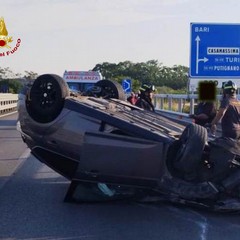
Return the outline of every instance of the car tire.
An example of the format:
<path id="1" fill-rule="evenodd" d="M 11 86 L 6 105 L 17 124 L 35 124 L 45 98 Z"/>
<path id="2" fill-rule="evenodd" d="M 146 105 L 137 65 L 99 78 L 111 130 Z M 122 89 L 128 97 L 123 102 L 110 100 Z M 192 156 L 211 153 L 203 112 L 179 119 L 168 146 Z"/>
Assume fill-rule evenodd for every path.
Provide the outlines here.
<path id="1" fill-rule="evenodd" d="M 31 118 L 37 122 L 42 123 L 47 123 L 52 121 L 59 115 L 63 108 L 65 98 L 69 95 L 69 90 L 67 84 L 60 76 L 52 74 L 45 74 L 39 76 L 34 82 L 27 97 L 26 101 L 26 105 L 27 111 Z"/>
<path id="2" fill-rule="evenodd" d="M 195 124 L 189 124 L 184 130 L 180 138 L 179 139 L 180 144 L 181 144 L 176 154 L 176 156 L 174 160 L 174 167 L 184 174 L 185 178 L 193 179 L 197 177 L 196 175 L 197 175 L 198 170 L 201 165 L 202 155 L 204 148 L 208 138 L 207 131 L 205 127 Z"/>
<path id="3" fill-rule="evenodd" d="M 106 99 L 113 98 L 121 100 L 126 100 L 126 97 L 124 91 L 122 87 L 118 82 L 110 80 L 101 80 L 96 83 L 95 82 L 95 86 L 100 87 L 101 89 L 100 97 L 102 97 Z"/>

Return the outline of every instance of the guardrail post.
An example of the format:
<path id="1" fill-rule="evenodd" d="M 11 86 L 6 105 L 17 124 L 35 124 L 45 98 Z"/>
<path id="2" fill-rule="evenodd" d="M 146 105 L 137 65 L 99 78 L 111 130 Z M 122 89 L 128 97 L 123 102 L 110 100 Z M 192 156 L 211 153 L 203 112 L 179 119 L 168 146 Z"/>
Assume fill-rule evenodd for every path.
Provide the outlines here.
<path id="1" fill-rule="evenodd" d="M 155 97 L 153 98 L 154 104 L 155 109 L 159 109 L 159 99 Z"/>
<path id="2" fill-rule="evenodd" d="M 183 99 L 179 99 L 178 102 L 178 112 L 181 112 L 182 113 Z"/>
<path id="3" fill-rule="evenodd" d="M 168 101 L 168 110 L 170 110 L 171 112 L 172 108 L 172 96 L 169 96 L 168 99 L 169 103 Z"/>
<path id="4" fill-rule="evenodd" d="M 190 98 L 190 114 L 194 114 L 194 102 L 195 104 L 194 98 Z"/>
<path id="5" fill-rule="evenodd" d="M 160 97 L 160 109 L 164 109 L 164 98 L 162 97 Z"/>

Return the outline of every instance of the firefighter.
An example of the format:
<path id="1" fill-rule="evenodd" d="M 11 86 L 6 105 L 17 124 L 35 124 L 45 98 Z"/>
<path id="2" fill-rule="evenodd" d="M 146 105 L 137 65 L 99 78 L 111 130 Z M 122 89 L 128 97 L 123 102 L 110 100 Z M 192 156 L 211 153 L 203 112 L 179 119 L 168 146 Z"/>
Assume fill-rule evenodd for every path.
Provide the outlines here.
<path id="1" fill-rule="evenodd" d="M 216 124 L 221 120 L 222 136 L 236 140 L 239 140 L 240 136 L 240 101 L 236 98 L 237 86 L 234 82 L 230 81 L 227 81 L 223 86 L 223 98 L 221 101 L 220 107 L 217 114 L 211 123 L 211 130 L 214 134 L 215 133 L 217 128 Z"/>
<path id="2" fill-rule="evenodd" d="M 202 101 L 198 104 L 196 114 L 190 115 L 189 116 L 189 117 L 194 119 L 196 124 L 198 124 L 202 126 L 204 126 L 209 123 L 211 123 L 214 118 L 216 115 L 216 107 L 214 102 L 212 101 Z"/>
<path id="3" fill-rule="evenodd" d="M 155 90 L 155 86 L 151 84 L 143 84 L 140 89 L 139 97 L 138 98 L 135 104 L 137 106 L 144 109 L 149 111 L 153 111 L 154 113 L 154 106 L 152 102 L 153 100 L 153 93 Z"/>

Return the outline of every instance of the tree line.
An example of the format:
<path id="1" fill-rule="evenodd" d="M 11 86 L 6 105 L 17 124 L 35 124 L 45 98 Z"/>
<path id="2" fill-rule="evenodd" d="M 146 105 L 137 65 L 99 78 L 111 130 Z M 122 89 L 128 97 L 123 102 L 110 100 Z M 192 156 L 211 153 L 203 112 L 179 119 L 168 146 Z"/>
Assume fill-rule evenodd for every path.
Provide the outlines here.
<path id="1" fill-rule="evenodd" d="M 178 65 L 174 65 L 173 67 L 169 67 L 165 66 L 161 63 L 156 60 L 150 60 L 146 62 L 134 63 L 129 61 L 119 62 L 118 64 L 105 62 L 101 64 L 97 64 L 93 69 L 95 71 L 100 71 L 105 79 L 110 79 L 115 80 L 121 82 L 122 79 L 129 78 L 132 80 L 133 90 L 138 90 L 142 83 L 152 83 L 157 87 L 161 87 L 161 89 L 165 89 L 169 91 L 174 90 L 182 91 L 186 91 L 187 87 L 188 79 L 189 68 L 184 66 Z"/>
<path id="2" fill-rule="evenodd" d="M 18 92 L 22 89 L 23 85 L 33 81 L 33 80 L 37 78 L 38 74 L 32 71 L 24 71 L 24 74 L 16 73 L 13 72 L 9 67 L 5 68 L 1 68 L 0 66 L 0 94 L 1 92 L 6 93 L 20 93 Z"/>
<path id="3" fill-rule="evenodd" d="M 185 66 L 179 65 L 174 65 L 173 67 L 169 67 L 165 66 L 161 63 L 156 60 L 150 60 L 145 62 L 135 63 L 127 61 L 116 63 L 105 62 L 97 64 L 90 70 L 96 71 L 100 71 L 104 79 L 114 80 L 121 83 L 123 79 L 132 79 L 132 88 L 135 92 L 139 89 L 142 83 L 150 83 L 154 84 L 157 88 L 159 92 L 164 93 L 171 93 L 186 92 L 188 79 L 189 68 Z M 18 73 L 16 74 L 12 72 L 9 68 L 0 68 L 0 90 L 7 84 L 9 87 L 9 92 L 17 93 L 21 89 L 22 85 L 26 83 L 35 79 L 39 75 L 32 71 L 25 71 L 23 75 Z M 81 71 L 81 69 L 76 69 L 76 71 Z"/>

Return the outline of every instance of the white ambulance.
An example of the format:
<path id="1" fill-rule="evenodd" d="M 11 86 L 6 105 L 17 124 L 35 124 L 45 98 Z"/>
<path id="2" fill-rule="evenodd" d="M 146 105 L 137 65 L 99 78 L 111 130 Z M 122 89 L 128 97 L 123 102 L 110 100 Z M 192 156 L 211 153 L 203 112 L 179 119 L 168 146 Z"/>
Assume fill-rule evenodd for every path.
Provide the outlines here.
<path id="1" fill-rule="evenodd" d="M 63 75 L 63 79 L 67 82 L 68 85 L 71 90 L 76 91 L 85 92 L 90 88 L 97 82 L 100 80 L 104 79 L 99 71 L 68 71 L 66 70 Z"/>

